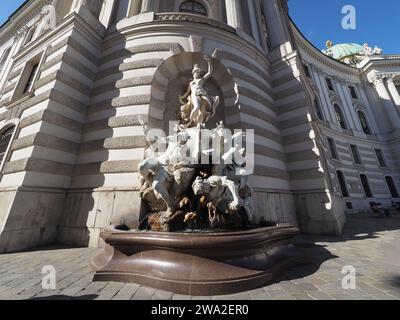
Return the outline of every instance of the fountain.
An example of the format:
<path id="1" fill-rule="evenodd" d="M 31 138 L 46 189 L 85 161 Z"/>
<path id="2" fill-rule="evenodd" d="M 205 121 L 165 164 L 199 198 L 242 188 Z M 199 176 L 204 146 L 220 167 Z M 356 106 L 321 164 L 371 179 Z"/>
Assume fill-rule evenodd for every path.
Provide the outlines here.
<path id="1" fill-rule="evenodd" d="M 219 97 L 210 95 L 205 85 L 214 72 L 211 57 L 205 56 L 209 71 L 205 75 L 197 64 L 193 68 L 193 77 L 185 94 L 180 97 L 179 120 L 172 135 L 163 139 L 151 140 L 146 159 L 139 164 L 140 182 L 140 195 L 147 209 L 136 230 L 118 226 L 104 230 L 101 235 L 106 244 L 104 249 L 93 259 L 92 265 L 96 271 L 94 281 L 111 281 L 130 282 L 183 294 L 198 295 L 213 295 L 233 293 L 260 287 L 270 282 L 287 267 L 303 262 L 304 258 L 290 244 L 293 238 L 299 232 L 297 228 L 286 224 L 268 223 L 254 224 L 255 213 L 252 204 L 252 189 L 247 180 L 253 172 L 254 155 L 242 144 L 252 142 L 250 136 L 240 131 L 233 134 L 220 122 L 210 131 L 204 125 L 212 120 L 220 102 Z"/>

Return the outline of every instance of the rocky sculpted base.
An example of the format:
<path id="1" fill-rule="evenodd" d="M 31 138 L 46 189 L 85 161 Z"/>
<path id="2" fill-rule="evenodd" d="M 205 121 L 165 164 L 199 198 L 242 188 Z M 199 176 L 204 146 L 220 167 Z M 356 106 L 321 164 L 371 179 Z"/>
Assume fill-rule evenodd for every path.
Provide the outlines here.
<path id="1" fill-rule="evenodd" d="M 225 295 L 255 289 L 271 283 L 276 277 L 289 267 L 307 262 L 306 257 L 299 253 L 291 243 L 294 237 L 299 233 L 298 229 L 289 225 L 281 225 L 274 227 L 252 229 L 240 232 L 218 233 L 171 233 L 128 231 L 121 231 L 114 229 L 109 229 L 102 232 L 101 236 L 106 244 L 104 248 L 92 261 L 92 266 L 96 272 L 93 281 L 113 281 L 139 284 L 180 294 L 193 295 Z"/>

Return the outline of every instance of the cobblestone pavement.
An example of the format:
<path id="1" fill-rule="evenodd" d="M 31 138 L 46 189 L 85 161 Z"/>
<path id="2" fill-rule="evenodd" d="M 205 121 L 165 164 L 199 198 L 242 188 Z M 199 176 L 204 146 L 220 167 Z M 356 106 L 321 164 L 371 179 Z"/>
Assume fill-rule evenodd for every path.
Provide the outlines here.
<path id="1" fill-rule="evenodd" d="M 213 297 L 196 297 L 184 296 L 140 286 L 135 284 L 126 284 L 111 282 L 91 282 L 93 275 L 88 266 L 90 259 L 97 253 L 99 249 L 67 249 L 52 248 L 29 252 L 0 255 L 0 300 L 7 299 L 69 299 L 130 300 L 151 299 L 155 300 L 216 299 L 245 300 L 249 299 L 274 300 L 330 300 L 369 299 L 374 300 L 389 299 L 400 300 L 400 215 L 389 218 L 378 218 L 370 216 L 349 218 L 342 238 L 329 237 L 301 236 L 296 240 L 296 245 L 311 257 L 312 264 L 291 269 L 278 282 L 267 287 L 234 295 Z M 57 290 L 44 291 L 41 286 L 42 276 L 41 271 L 44 265 L 53 265 L 57 273 Z M 357 272 L 356 290 L 342 290 L 342 268 L 349 265 L 354 266 Z"/>

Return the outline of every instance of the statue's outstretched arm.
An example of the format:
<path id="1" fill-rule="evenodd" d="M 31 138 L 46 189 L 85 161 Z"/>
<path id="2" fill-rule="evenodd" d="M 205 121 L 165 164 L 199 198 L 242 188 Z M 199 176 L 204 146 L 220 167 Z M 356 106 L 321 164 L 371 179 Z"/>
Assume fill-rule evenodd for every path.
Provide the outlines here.
<path id="1" fill-rule="evenodd" d="M 206 75 L 204 76 L 204 80 L 207 80 L 212 76 L 213 72 L 213 68 L 212 64 L 211 59 L 210 57 L 206 55 L 204 58 L 205 58 L 205 59 L 208 63 L 208 71 Z"/>

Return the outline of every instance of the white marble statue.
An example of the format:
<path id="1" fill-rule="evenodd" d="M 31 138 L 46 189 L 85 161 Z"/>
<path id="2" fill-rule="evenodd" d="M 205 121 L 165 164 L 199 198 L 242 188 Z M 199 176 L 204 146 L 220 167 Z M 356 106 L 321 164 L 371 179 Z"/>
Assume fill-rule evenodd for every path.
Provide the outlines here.
<path id="1" fill-rule="evenodd" d="M 192 186 L 195 195 L 200 197 L 204 196 L 208 200 L 209 219 L 210 223 L 213 223 L 217 220 L 217 222 L 222 222 L 223 216 L 227 214 L 234 214 L 238 212 L 240 199 L 237 188 L 234 182 L 225 177 L 216 176 L 212 176 L 207 179 L 202 179 L 201 177 L 197 177 Z"/>
<path id="2" fill-rule="evenodd" d="M 208 64 L 208 72 L 202 77 L 202 71 L 196 63 L 192 71 L 193 79 L 190 83 L 186 92 L 183 96 L 180 96 L 180 102 L 183 104 L 180 109 L 180 120 L 183 127 L 187 128 L 196 127 L 207 122 L 215 115 L 219 102 L 219 97 L 210 95 L 205 87 L 205 82 L 211 78 L 213 71 L 212 63 L 210 57 L 206 56 L 204 57 Z"/>
<path id="3" fill-rule="evenodd" d="M 248 215 L 246 220 L 251 221 L 253 217 L 253 210 L 251 204 L 251 190 L 247 183 L 248 173 L 240 171 L 243 165 L 242 159 L 245 151 L 237 142 L 243 139 L 242 133 L 231 134 L 221 121 L 214 130 L 205 130 L 204 126 L 214 115 L 219 102 L 219 97 L 211 97 L 203 84 L 211 77 L 213 72 L 211 59 L 206 56 L 209 66 L 208 72 L 202 77 L 200 68 L 195 64 L 193 71 L 194 79 L 190 82 L 188 90 L 180 100 L 187 99 L 185 104 L 180 107 L 181 116 L 180 125 L 176 127 L 175 133 L 164 139 L 167 144 L 166 151 L 160 155 L 155 154 L 156 147 L 149 140 L 151 155 L 139 164 L 139 173 L 141 177 L 141 185 L 140 194 L 142 198 L 148 205 L 151 211 L 148 217 L 156 214 L 156 219 L 150 219 L 154 225 L 155 230 L 170 230 L 168 223 L 179 221 L 188 226 L 197 224 L 195 220 L 208 221 L 208 227 L 224 226 L 233 221 L 241 221 L 245 224 L 244 214 Z M 202 163 L 203 158 L 217 160 L 209 164 Z M 145 133 L 148 129 L 141 120 Z M 208 148 L 211 142 L 213 147 Z M 212 140 L 207 140 L 206 136 Z"/>
<path id="4" fill-rule="evenodd" d="M 363 45 L 363 49 L 360 52 L 361 55 L 366 56 L 381 55 L 383 52 L 384 51 L 376 46 L 375 47 L 375 48 L 370 47 L 368 43 L 366 43 Z"/>

